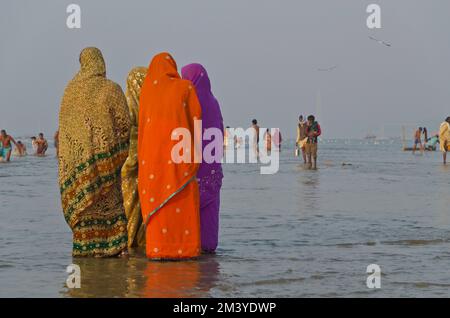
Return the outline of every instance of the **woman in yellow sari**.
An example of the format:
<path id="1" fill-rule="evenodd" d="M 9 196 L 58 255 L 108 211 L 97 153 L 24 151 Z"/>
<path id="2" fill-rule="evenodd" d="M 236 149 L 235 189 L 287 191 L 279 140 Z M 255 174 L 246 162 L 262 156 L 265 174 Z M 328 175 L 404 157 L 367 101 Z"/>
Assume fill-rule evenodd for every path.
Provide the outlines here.
<path id="1" fill-rule="evenodd" d="M 80 55 L 81 69 L 66 87 L 62 100 L 59 118 L 59 181 L 63 211 L 66 220 L 73 232 L 73 256 L 88 256 L 105 257 L 119 254 L 127 249 L 127 222 L 123 206 L 120 172 L 128 153 L 130 120 L 125 97 L 120 86 L 106 78 L 106 67 L 100 50 L 96 48 L 85 48 Z"/>
<path id="2" fill-rule="evenodd" d="M 447 155 L 447 151 L 449 151 L 450 149 L 450 117 L 447 117 L 445 121 L 440 125 L 439 137 L 440 149 L 443 154 L 443 163 L 446 164 Z"/>
<path id="3" fill-rule="evenodd" d="M 141 88 L 147 73 L 147 68 L 143 67 L 137 67 L 130 70 L 127 80 L 127 87 L 126 94 L 130 115 L 131 124 L 130 133 L 130 144 L 128 157 L 122 169 L 122 189 L 124 201 L 125 212 L 128 222 L 128 247 L 145 246 L 145 228 L 142 220 L 141 209 L 138 190 L 138 168 L 137 145 L 138 133 L 139 111 L 139 101 Z"/>

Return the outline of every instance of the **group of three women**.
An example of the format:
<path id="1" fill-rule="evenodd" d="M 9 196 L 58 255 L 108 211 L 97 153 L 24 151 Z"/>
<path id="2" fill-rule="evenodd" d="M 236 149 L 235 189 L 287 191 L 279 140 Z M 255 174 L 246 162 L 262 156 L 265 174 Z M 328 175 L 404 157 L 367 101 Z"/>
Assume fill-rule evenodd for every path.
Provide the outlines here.
<path id="1" fill-rule="evenodd" d="M 179 128 L 188 129 L 192 136 L 190 142 L 194 149 L 194 119 L 201 119 L 203 130 L 213 127 L 223 130 L 223 121 L 218 103 L 212 94 L 210 83 L 206 70 L 199 64 L 191 64 L 182 68 L 183 80 L 178 73 L 176 62 L 169 53 L 160 53 L 153 58 L 148 68 L 136 67 L 128 74 L 126 94 L 121 90 L 120 86 L 106 78 L 106 67 L 101 52 L 96 48 L 85 48 L 80 55 L 81 69 L 66 87 L 61 105 L 59 121 L 59 179 L 62 203 L 65 218 L 73 232 L 73 255 L 105 257 L 124 253 L 128 247 L 145 246 L 147 257 L 154 259 L 179 259 L 197 257 L 202 252 L 214 252 L 218 243 L 218 232 L 220 192 L 223 176 L 220 162 L 195 164 L 195 160 L 178 163 L 172 161 L 172 148 L 177 141 L 172 138 L 173 131 Z"/>

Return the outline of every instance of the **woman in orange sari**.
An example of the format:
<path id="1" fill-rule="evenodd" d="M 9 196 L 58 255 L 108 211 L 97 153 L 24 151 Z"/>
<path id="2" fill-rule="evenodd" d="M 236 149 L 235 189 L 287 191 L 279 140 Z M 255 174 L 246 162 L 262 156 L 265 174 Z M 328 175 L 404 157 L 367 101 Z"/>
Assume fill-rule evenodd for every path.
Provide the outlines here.
<path id="1" fill-rule="evenodd" d="M 194 147 L 194 119 L 201 120 L 201 108 L 194 88 L 191 82 L 180 78 L 176 63 L 169 53 L 160 53 L 154 57 L 150 65 L 141 91 L 140 102 L 138 136 L 138 158 L 139 162 L 138 185 L 143 221 L 146 227 L 146 254 L 149 259 L 182 259 L 195 257 L 200 254 L 200 232 L 199 193 L 196 175 L 200 164 L 194 162 L 196 147 Z M 173 156 L 174 146 L 182 142 L 187 146 Z M 189 159 L 180 162 L 180 156 Z M 178 133 L 177 131 L 189 132 L 188 134 Z"/>

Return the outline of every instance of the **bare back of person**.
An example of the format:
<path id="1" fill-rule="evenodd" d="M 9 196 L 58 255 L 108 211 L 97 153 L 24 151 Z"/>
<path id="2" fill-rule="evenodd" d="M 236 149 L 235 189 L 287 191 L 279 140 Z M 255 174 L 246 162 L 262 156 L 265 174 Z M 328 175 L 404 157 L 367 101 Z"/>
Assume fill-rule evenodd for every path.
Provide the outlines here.
<path id="1" fill-rule="evenodd" d="M 1 147 L 0 148 L 0 155 L 1 161 L 5 161 L 9 163 L 12 151 L 12 143 L 14 143 L 17 147 L 17 144 L 13 137 L 7 134 L 5 130 L 2 130 L 0 136 Z"/>

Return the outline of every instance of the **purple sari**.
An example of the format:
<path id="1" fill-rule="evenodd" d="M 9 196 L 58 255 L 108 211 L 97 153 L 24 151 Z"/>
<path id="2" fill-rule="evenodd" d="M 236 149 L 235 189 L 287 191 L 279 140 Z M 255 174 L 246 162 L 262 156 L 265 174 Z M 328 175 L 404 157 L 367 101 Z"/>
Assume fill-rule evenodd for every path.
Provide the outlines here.
<path id="1" fill-rule="evenodd" d="M 223 175 L 220 161 L 211 163 L 206 163 L 204 158 L 197 175 L 199 184 L 200 196 L 201 241 L 202 250 L 206 252 L 214 252 L 218 244 L 219 220 L 220 196 Z M 181 72 L 183 79 L 189 80 L 194 84 L 202 110 L 202 118 L 203 134 L 207 128 L 218 128 L 223 133 L 223 121 L 219 104 L 211 91 L 211 86 L 209 78 L 206 71 L 202 65 L 194 63 L 183 67 Z M 221 152 L 214 155 L 222 159 L 223 151 L 223 138 L 220 139 L 219 146 L 213 150 Z M 202 151 L 210 143 L 215 140 L 203 140 Z"/>

